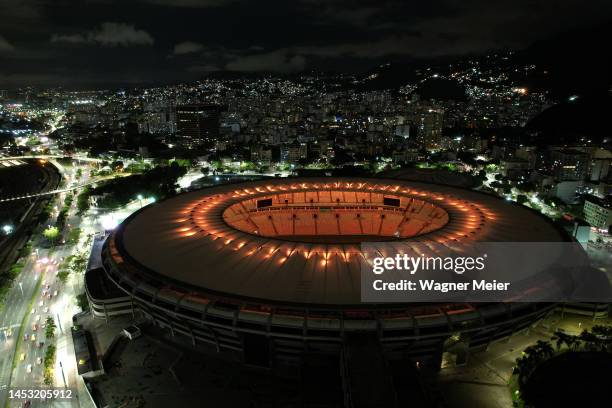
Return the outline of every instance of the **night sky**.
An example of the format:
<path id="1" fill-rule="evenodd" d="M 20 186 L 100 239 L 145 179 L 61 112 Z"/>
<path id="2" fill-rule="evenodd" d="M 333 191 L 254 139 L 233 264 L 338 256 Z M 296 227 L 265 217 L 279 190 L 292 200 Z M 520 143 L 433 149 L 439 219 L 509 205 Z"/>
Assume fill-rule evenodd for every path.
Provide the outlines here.
<path id="1" fill-rule="evenodd" d="M 42 86 L 66 85 L 70 87 L 164 83 L 196 79 L 215 70 L 279 72 L 290 73 L 310 69 L 359 72 L 384 62 L 483 53 L 491 50 L 508 48 L 519 49 L 561 32 L 600 23 L 612 15 L 612 0 L 515 0 L 511 1 L 471 0 L 388 1 L 382 0 L 293 0 L 277 1 L 255 0 L 0 0 L 0 88 L 32 84 Z"/>

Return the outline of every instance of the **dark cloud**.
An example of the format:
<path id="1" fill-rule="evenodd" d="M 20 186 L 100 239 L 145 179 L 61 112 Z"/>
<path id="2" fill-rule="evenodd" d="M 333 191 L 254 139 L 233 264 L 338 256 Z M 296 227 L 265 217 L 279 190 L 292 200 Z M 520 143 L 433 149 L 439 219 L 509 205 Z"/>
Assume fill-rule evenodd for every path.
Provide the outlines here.
<path id="1" fill-rule="evenodd" d="M 136 29 L 134 25 L 122 23 L 103 22 L 100 27 L 90 31 L 65 35 L 57 34 L 52 35 L 51 42 L 59 43 L 84 44 L 98 44 L 104 46 L 113 47 L 120 46 L 124 47 L 135 46 L 151 46 L 154 42 L 153 37 L 147 32 L 140 29 Z"/>
<path id="2" fill-rule="evenodd" d="M 238 57 L 228 62 L 225 66 L 226 70 L 237 71 L 245 71 L 249 72 L 254 71 L 285 72 L 298 72 L 304 70 L 306 62 L 305 56 L 293 54 L 289 49 L 280 49 L 271 52 L 248 55 Z"/>
<path id="3" fill-rule="evenodd" d="M 12 83 L 30 78 L 43 83 L 46 75 L 50 84 L 87 78 L 98 83 L 125 83 L 140 80 L 180 81 L 196 78 L 202 73 L 220 68 L 241 71 L 264 71 L 293 72 L 309 68 L 333 69 L 340 71 L 360 71 L 388 61 L 479 53 L 505 48 L 523 48 L 536 41 L 570 29 L 599 23 L 612 16 L 612 3 L 608 0 L 519 0 L 507 1 L 485 0 L 431 0 L 422 2 L 395 0 L 181 0 L 0 0 L 0 45 L 3 79 Z"/>
<path id="4" fill-rule="evenodd" d="M 197 53 L 204 50 L 204 45 L 200 43 L 191 41 L 186 41 L 176 44 L 174 47 L 173 53 L 176 55 L 182 55 L 186 54 Z"/>
<path id="5" fill-rule="evenodd" d="M 193 66 L 189 66 L 187 69 L 188 72 L 197 73 L 204 73 L 216 71 L 220 71 L 222 69 L 218 66 L 214 65 L 195 65 Z"/>

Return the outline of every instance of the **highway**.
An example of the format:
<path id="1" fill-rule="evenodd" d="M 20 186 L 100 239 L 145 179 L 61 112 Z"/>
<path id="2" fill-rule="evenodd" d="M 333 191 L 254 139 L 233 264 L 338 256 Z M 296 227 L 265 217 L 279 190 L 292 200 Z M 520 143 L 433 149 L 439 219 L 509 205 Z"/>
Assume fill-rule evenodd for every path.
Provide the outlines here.
<path id="1" fill-rule="evenodd" d="M 55 335 L 55 343 L 57 348 L 53 387 L 68 387 L 75 390 L 75 399 L 67 401 L 54 401 L 53 406 L 79 407 L 76 397 L 76 364 L 72 347 L 72 340 L 70 336 L 71 316 L 79 311 L 75 304 L 75 287 L 72 283 L 63 284 L 56 278 L 57 268 L 60 260 L 72 254 L 73 246 L 64 246 L 54 251 L 52 255 L 41 254 L 36 258 L 37 263 L 35 269 L 41 270 L 40 278 L 42 282 L 35 281 L 34 288 L 32 309 L 25 313 L 25 321 L 23 333 L 21 339 L 15 335 L 14 341 L 19 343 L 19 348 L 16 355 L 16 365 L 13 370 L 10 385 L 13 389 L 24 389 L 39 388 L 44 385 L 44 367 L 43 362 L 46 350 L 52 340 L 45 338 L 44 324 L 48 317 L 52 318 L 56 326 Z M 40 401 L 32 400 L 30 406 L 50 406 Z M 19 407 L 19 402 L 9 405 Z M 72 278 L 83 278 L 81 274 Z"/>
<path id="2" fill-rule="evenodd" d="M 43 326 L 47 317 L 53 317 L 56 327 L 55 343 L 57 347 L 56 362 L 54 372 L 53 387 L 70 387 L 74 392 L 72 400 L 58 400 L 45 402 L 32 400 L 31 407 L 43 406 L 72 407 L 80 407 L 77 392 L 76 394 L 77 371 L 70 331 L 72 324 L 72 316 L 79 311 L 75 301 L 76 294 L 82 293 L 83 275 L 71 273 L 67 283 L 60 282 L 56 276 L 58 266 L 61 260 L 77 252 L 88 252 L 87 238 L 83 235 L 77 245 L 65 244 L 52 249 L 42 248 L 39 244 L 45 241 L 42 237 L 35 237 L 33 252 L 28 258 L 21 274 L 7 296 L 6 304 L 0 312 L 0 407 L 22 407 L 23 401 L 8 401 L 9 389 L 34 389 L 44 387 L 44 354 L 50 340 L 45 338 Z M 74 200 L 66 223 L 73 228 L 80 227 L 81 217 L 76 216 L 76 200 Z M 56 193 L 55 202 L 59 209 L 63 203 L 65 193 Z M 83 169 L 84 183 L 90 183 L 94 180 L 87 180 L 89 172 Z M 75 180 L 75 168 L 68 180 Z"/>
<path id="3" fill-rule="evenodd" d="M 42 273 L 46 273 L 43 269 L 37 266 L 34 259 L 30 258 L 27 262 L 21 275 L 7 297 L 7 301 L 0 314 L 0 326 L 4 329 L 0 334 L 1 339 L 0 350 L 0 402 L 3 406 L 7 396 L 7 388 L 10 387 L 13 359 L 21 325 L 22 319 L 26 314 L 36 286 L 37 278 Z"/>

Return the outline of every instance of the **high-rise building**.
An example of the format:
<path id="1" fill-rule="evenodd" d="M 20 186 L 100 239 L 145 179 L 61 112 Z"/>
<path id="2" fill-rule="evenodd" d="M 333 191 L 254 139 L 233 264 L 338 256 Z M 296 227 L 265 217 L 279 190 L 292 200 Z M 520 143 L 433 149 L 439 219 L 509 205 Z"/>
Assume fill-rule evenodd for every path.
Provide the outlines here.
<path id="1" fill-rule="evenodd" d="M 590 172 L 589 176 L 589 180 L 594 181 L 606 180 L 609 176 L 610 172 L 610 168 L 612 163 L 612 153 L 606 149 L 598 148 L 593 151 L 591 155 Z"/>
<path id="2" fill-rule="evenodd" d="M 217 105 L 193 104 L 188 105 L 178 105 L 176 109 L 177 133 L 182 142 L 188 147 L 194 147 L 206 143 L 215 141 L 219 135 L 219 123 L 221 107 Z"/>
<path id="3" fill-rule="evenodd" d="M 606 198 L 604 199 L 589 195 L 585 199 L 583 211 L 585 219 L 591 226 L 601 229 L 608 230 L 612 223 L 612 201 Z"/>
<path id="4" fill-rule="evenodd" d="M 307 157 L 307 145 L 304 143 L 300 143 L 296 141 L 296 142 L 286 145 L 281 146 L 280 154 L 281 162 L 286 163 L 297 163 L 299 160 Z"/>
<path id="5" fill-rule="evenodd" d="M 440 140 L 441 140 L 443 124 L 444 115 L 442 110 L 432 109 L 428 109 L 427 111 L 421 114 L 420 121 L 420 131 L 423 142 L 426 148 L 435 148 L 439 147 Z"/>
<path id="6" fill-rule="evenodd" d="M 551 167 L 555 177 L 558 181 L 577 180 L 583 180 L 586 178 L 589 164 L 589 154 L 575 149 L 561 149 L 551 151 Z"/>
<path id="7" fill-rule="evenodd" d="M 172 134 L 176 132 L 176 124 L 175 113 L 168 111 L 161 111 L 157 112 L 146 112 L 139 117 L 138 124 L 139 132 L 141 133 L 145 132 L 153 134 L 167 133 Z"/>

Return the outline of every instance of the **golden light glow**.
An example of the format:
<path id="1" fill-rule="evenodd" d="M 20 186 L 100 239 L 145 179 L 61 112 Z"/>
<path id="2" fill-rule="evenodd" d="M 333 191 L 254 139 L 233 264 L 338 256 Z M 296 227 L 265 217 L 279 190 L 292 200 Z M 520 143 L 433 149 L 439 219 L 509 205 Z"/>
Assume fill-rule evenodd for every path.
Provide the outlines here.
<path id="1" fill-rule="evenodd" d="M 230 246 L 230 250 L 240 251 L 251 241 L 235 234 L 241 231 L 260 237 L 270 237 L 292 235 L 370 235 L 375 236 L 381 234 L 401 239 L 405 239 L 428 232 L 432 241 L 441 244 L 468 239 L 476 239 L 490 229 L 483 226 L 497 221 L 497 215 L 479 203 L 461 200 L 450 194 L 411 188 L 396 184 L 361 182 L 343 182 L 317 183 L 301 182 L 281 185 L 264 185 L 238 189 L 190 202 L 179 212 L 182 216 L 175 218 L 177 236 L 185 238 L 191 237 L 200 232 L 212 240 L 223 239 L 224 246 Z M 257 255 L 260 248 L 248 250 L 244 255 L 272 258 L 275 252 L 282 250 L 278 265 L 284 264 L 293 254 L 301 252 L 306 260 L 316 255 L 321 266 L 326 267 L 333 254 L 346 263 L 351 262 L 351 252 L 344 250 L 336 251 L 301 248 L 280 244 L 269 247 Z M 397 209 L 381 205 L 383 195 L 391 194 L 400 200 L 402 206 Z M 256 208 L 257 199 L 272 198 L 273 208 Z M 373 214 L 386 215 L 370 218 L 365 209 L 354 208 L 371 206 Z M 222 211 L 225 227 L 219 224 L 219 212 Z M 363 230 L 364 226 L 374 225 L 371 230 Z M 316 205 L 330 209 L 322 212 Z M 300 210 L 296 210 L 300 205 L 305 206 Z M 356 248 L 355 253 L 360 254 L 360 250 Z M 240 241 L 231 246 L 236 239 Z"/>

